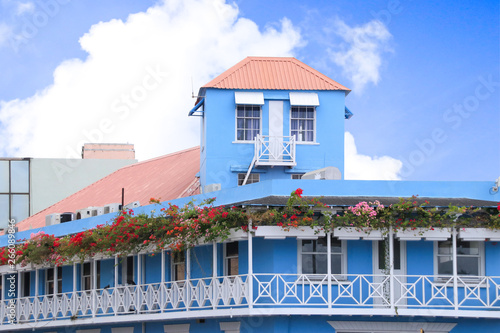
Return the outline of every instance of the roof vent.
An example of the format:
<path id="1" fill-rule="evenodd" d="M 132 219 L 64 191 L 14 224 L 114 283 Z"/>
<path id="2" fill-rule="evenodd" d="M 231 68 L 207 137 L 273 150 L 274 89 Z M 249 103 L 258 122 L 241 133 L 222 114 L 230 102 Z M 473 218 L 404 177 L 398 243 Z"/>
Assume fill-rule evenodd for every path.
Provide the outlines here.
<path id="1" fill-rule="evenodd" d="M 209 184 L 204 187 L 204 193 L 208 193 L 218 191 L 222 190 L 221 189 L 221 184 L 219 183 L 212 183 L 214 184 Z"/>

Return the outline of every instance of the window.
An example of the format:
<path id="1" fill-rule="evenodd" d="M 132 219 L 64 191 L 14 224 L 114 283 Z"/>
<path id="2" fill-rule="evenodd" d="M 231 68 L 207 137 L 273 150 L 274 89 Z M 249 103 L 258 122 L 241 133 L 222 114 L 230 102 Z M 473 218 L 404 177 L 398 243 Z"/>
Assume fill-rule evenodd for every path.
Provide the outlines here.
<path id="1" fill-rule="evenodd" d="M 315 142 L 315 107 L 311 106 L 292 106 L 291 111 L 291 136 L 295 136 L 295 140 L 298 142 Z"/>
<path id="2" fill-rule="evenodd" d="M 48 268 L 46 271 L 46 294 L 50 295 L 55 293 L 54 282 L 55 282 L 54 269 L 55 268 Z M 62 289 L 62 267 L 57 267 L 57 287 L 58 293 L 61 293 Z"/>
<path id="3" fill-rule="evenodd" d="M 236 114 L 236 141 L 253 141 L 258 134 L 260 134 L 261 120 L 261 107 L 258 105 L 237 105 Z"/>
<path id="4" fill-rule="evenodd" d="M 30 162 L 28 159 L 24 160 L 8 160 L 4 159 L 0 161 L 0 228 L 5 229 L 9 220 L 14 219 L 16 223 L 21 221 L 28 217 L 30 213 Z"/>
<path id="5" fill-rule="evenodd" d="M 476 241 L 464 241 L 457 239 L 457 274 L 464 276 L 480 276 L 484 275 L 484 243 Z M 446 241 L 441 241 L 437 242 L 437 253 L 436 257 L 437 261 L 436 265 L 438 275 L 453 275 L 453 264 L 452 243 L 451 239 Z"/>
<path id="6" fill-rule="evenodd" d="M 21 297 L 29 297 L 30 295 L 30 291 L 31 281 L 30 276 L 31 278 L 31 273 L 29 272 L 24 272 L 22 277 L 22 281 L 23 283 L 22 288 Z"/>
<path id="7" fill-rule="evenodd" d="M 93 287 L 94 277 L 96 280 L 96 289 L 100 289 L 100 261 L 96 261 L 96 267 L 97 271 L 94 275 L 93 268 L 93 263 L 89 262 L 83 263 L 82 268 L 82 281 L 81 279 L 82 286 L 82 290 L 89 290 L 93 289 Z"/>
<path id="8" fill-rule="evenodd" d="M 251 173 L 249 176 L 245 185 L 256 183 L 258 183 L 260 180 L 260 174 L 255 173 Z M 245 173 L 242 173 L 238 174 L 238 186 L 242 186 L 246 175 Z"/>
<path id="9" fill-rule="evenodd" d="M 239 253 L 238 242 L 231 242 L 225 244 L 224 253 L 224 275 L 229 276 L 239 275 L 238 257 Z"/>
<path id="10" fill-rule="evenodd" d="M 185 279 L 185 256 L 184 252 L 174 252 L 173 254 L 172 267 L 172 281 L 180 281 Z"/>
<path id="11" fill-rule="evenodd" d="M 134 285 L 136 284 L 134 280 L 134 258 L 133 256 L 129 256 L 124 259 L 123 258 L 122 273 L 122 284 Z"/>
<path id="12" fill-rule="evenodd" d="M 302 173 L 300 174 L 292 174 L 291 177 L 292 180 L 298 180 L 302 179 L 303 174 Z"/>
<path id="13" fill-rule="evenodd" d="M 323 237 L 316 240 L 303 240 L 299 241 L 299 251 L 298 262 L 299 272 L 302 274 L 327 274 L 327 262 L 328 258 L 327 249 L 327 237 Z M 341 274 L 345 272 L 345 241 L 332 238 L 331 241 L 331 270 L 332 274 Z"/>

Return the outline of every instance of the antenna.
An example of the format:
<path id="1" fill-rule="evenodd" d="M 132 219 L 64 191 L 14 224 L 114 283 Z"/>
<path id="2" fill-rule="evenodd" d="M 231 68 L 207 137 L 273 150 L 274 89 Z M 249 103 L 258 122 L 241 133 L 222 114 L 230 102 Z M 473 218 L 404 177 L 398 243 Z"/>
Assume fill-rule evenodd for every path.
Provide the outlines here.
<path id="1" fill-rule="evenodd" d="M 197 96 L 194 95 L 194 89 L 193 78 L 191 75 L 192 90 L 192 98 L 196 98 Z"/>

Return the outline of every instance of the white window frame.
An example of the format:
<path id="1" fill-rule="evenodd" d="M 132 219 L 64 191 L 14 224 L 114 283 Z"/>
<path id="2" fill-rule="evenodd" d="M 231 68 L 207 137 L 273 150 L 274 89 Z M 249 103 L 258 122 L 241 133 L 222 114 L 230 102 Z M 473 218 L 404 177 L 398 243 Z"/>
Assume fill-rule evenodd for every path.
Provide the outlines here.
<path id="1" fill-rule="evenodd" d="M 59 288 L 59 282 L 61 282 L 60 285 L 62 289 L 62 268 L 63 267 L 52 267 L 45 270 L 45 294 L 47 295 L 51 295 L 55 294 L 55 283 L 54 279 L 55 275 L 55 269 L 58 269 L 57 284 L 58 282 L 58 293 L 59 293 L 63 292 Z M 49 270 L 53 270 L 52 278 L 50 281 L 48 275 Z M 53 283 L 53 288 L 52 286 L 53 292 L 49 294 L 49 287 L 50 283 Z M 59 268 L 60 268 L 61 272 L 61 274 L 59 274 Z"/>
<path id="2" fill-rule="evenodd" d="M 173 252 L 171 259 L 171 281 L 182 281 L 186 280 L 186 267 L 187 269 L 186 260 L 186 253 L 187 252 L 184 251 L 180 252 Z M 176 268 L 180 265 L 184 265 L 184 275 L 181 279 L 177 277 L 177 272 Z M 182 255 L 183 259 L 182 261 L 176 261 L 176 256 L 178 255 Z"/>
<path id="3" fill-rule="evenodd" d="M 250 173 L 250 174 L 245 185 L 247 185 L 260 182 L 260 174 L 258 173 Z M 237 185 L 239 186 L 243 186 L 242 184 L 246 175 L 246 173 L 239 173 L 238 176 Z"/>
<path id="4" fill-rule="evenodd" d="M 238 140 L 238 107 L 245 107 L 249 106 L 254 107 L 259 107 L 259 133 L 257 133 L 262 135 L 262 113 L 263 113 L 262 109 L 262 105 L 255 104 L 249 105 L 251 104 L 237 104 L 235 110 L 235 139 L 232 143 L 254 143 L 254 140 Z M 251 117 L 251 119 L 255 119 L 255 117 Z M 243 117 L 243 119 L 244 119 L 248 117 Z"/>
<path id="5" fill-rule="evenodd" d="M 122 275 L 122 285 L 136 285 L 135 278 L 136 267 L 135 263 L 134 256 L 128 256 L 123 259 L 121 277 Z M 131 279 L 133 283 L 129 283 L 128 275 L 129 263 L 129 259 L 131 259 L 132 265 L 132 279 Z"/>
<path id="6" fill-rule="evenodd" d="M 334 275 L 340 280 L 346 280 L 347 268 L 347 240 L 340 240 L 341 244 L 341 254 L 340 252 L 341 260 L 341 273 L 333 272 L 332 271 L 332 275 Z M 298 246 L 297 247 L 297 274 L 308 274 L 310 273 L 303 273 L 302 266 L 302 244 L 303 240 L 298 239 L 297 242 Z M 317 252 L 318 254 L 327 255 L 328 257 L 328 252 Z M 332 242 L 335 238 L 332 236 Z M 316 253 L 314 252 L 305 252 L 308 253 Z M 321 274 L 313 274 L 316 275 L 323 275 Z M 317 241 L 319 238 L 315 240 L 312 241 Z M 336 252 L 334 255 L 338 255 Z M 331 260 L 329 257 L 327 260 Z M 330 254 L 333 255 L 333 253 Z"/>
<path id="7" fill-rule="evenodd" d="M 289 135 L 293 137 L 292 130 L 292 121 L 293 119 L 297 119 L 297 121 L 300 119 L 309 119 L 311 118 L 294 118 L 292 119 L 292 112 L 293 108 L 313 108 L 314 117 L 313 118 L 313 140 L 311 141 L 300 141 L 296 136 L 295 143 L 298 144 L 317 144 L 317 139 L 316 141 L 317 136 L 316 115 L 317 113 L 316 106 L 307 106 L 297 105 L 293 105 L 290 107 L 289 118 Z"/>
<path id="8" fill-rule="evenodd" d="M 100 261 L 96 261 L 95 265 L 96 265 L 97 272 L 94 272 L 94 262 L 90 261 L 81 264 L 81 290 L 84 291 L 89 291 L 93 289 L 94 283 L 94 278 L 96 281 L 96 289 L 100 289 Z M 90 264 L 90 274 L 85 276 L 84 272 L 84 268 L 86 264 Z M 86 289 L 85 286 L 85 278 L 86 278 L 89 277 L 90 289 Z"/>
<path id="9" fill-rule="evenodd" d="M 223 259 L 224 257 L 223 264 L 223 268 L 224 276 L 234 276 L 234 275 L 230 275 L 228 269 L 228 261 L 231 259 L 238 259 L 238 264 L 239 262 L 239 242 L 237 241 L 233 241 L 235 242 L 224 243 L 223 250 Z M 235 255 L 228 256 L 227 251 L 227 245 L 234 243 L 237 245 L 237 254 Z M 239 273 L 235 274 L 235 275 L 239 275 L 237 274 Z"/>
<path id="10" fill-rule="evenodd" d="M 294 180 L 300 180 L 301 178 L 304 174 L 305 173 L 293 173 L 295 174 L 291 174 L 291 179 Z"/>
<path id="11" fill-rule="evenodd" d="M 461 242 L 477 242 L 478 246 L 479 254 L 477 255 L 469 255 L 457 254 L 457 262 L 459 257 L 479 257 L 478 264 L 479 265 L 478 270 L 479 276 L 485 276 L 485 255 L 484 242 L 478 241 L 463 241 L 457 238 L 457 246 Z M 439 250 L 438 243 L 441 241 L 434 241 L 434 271 L 436 276 L 451 276 L 454 274 L 452 273 L 448 275 L 443 274 L 439 274 L 438 267 L 438 257 L 445 257 L 450 256 L 453 261 L 453 254 L 439 254 Z M 458 266 L 457 267 L 457 275 L 463 278 L 472 277 L 477 277 L 474 275 L 466 275 L 460 274 Z M 453 244 L 451 240 L 449 241 Z"/>

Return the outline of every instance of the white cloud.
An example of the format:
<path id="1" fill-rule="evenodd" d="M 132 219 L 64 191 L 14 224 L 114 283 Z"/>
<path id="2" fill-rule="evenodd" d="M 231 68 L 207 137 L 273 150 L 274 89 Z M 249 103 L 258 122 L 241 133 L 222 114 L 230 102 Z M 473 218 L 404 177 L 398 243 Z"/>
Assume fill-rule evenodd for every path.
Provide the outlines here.
<path id="1" fill-rule="evenodd" d="M 10 27 L 9 26 L 5 24 L 0 22 L 0 46 L 4 45 L 10 37 L 12 35 L 12 31 Z"/>
<path id="2" fill-rule="evenodd" d="M 335 26 L 335 33 L 339 35 L 344 41 L 334 50 L 330 49 L 329 51 L 332 61 L 341 67 L 344 73 L 353 83 L 353 92 L 361 92 L 367 83 L 372 83 L 377 84 L 380 78 L 380 69 L 382 65 L 384 53 L 391 52 L 389 42 L 392 36 L 389 32 L 384 24 L 377 20 L 373 20 L 361 26 L 351 27 L 341 20 L 337 20 Z"/>
<path id="3" fill-rule="evenodd" d="M 4 126 L 0 131 L 0 150 L 8 156 L 57 157 L 79 157 L 82 142 L 134 142 L 138 159 L 145 159 L 199 144 L 199 123 L 197 118 L 188 118 L 187 113 L 195 101 L 191 97 L 191 78 L 196 86 L 204 84 L 215 76 L 249 55 L 278 56 L 292 56 L 292 50 L 300 44 L 300 35 L 288 19 L 282 20 L 280 29 L 267 28 L 262 31 L 253 21 L 238 17 L 237 6 L 227 4 L 222 0 L 169 0 L 150 8 L 145 12 L 130 15 L 126 21 L 114 20 L 94 25 L 80 40 L 81 47 L 89 54 L 85 60 L 72 59 L 61 63 L 54 72 L 54 83 L 29 98 L 22 100 L 0 101 L 0 121 Z"/>
<path id="4" fill-rule="evenodd" d="M 18 15 L 22 15 L 26 13 L 31 13 L 34 11 L 35 7 L 33 3 L 31 2 L 19 2 L 17 3 L 16 14 Z"/>
<path id="5" fill-rule="evenodd" d="M 403 163 L 399 160 L 388 156 L 376 157 L 371 157 L 366 155 L 358 154 L 354 138 L 351 133 L 345 131 L 345 179 L 356 180 L 401 180 L 401 175 L 400 175 Z"/>

